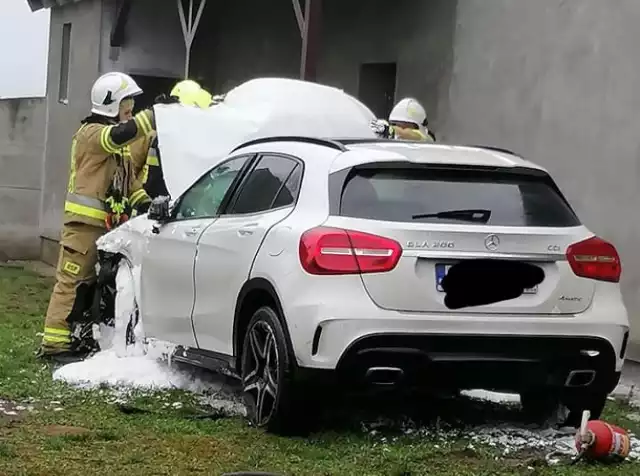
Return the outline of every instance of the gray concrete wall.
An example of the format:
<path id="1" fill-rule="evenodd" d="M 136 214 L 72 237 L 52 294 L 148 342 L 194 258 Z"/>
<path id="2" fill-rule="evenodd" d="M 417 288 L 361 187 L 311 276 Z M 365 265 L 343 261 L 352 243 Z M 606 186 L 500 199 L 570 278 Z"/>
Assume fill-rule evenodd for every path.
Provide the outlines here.
<path id="1" fill-rule="evenodd" d="M 385 0 L 324 0 L 321 56 L 318 73 L 320 82 L 342 88 L 355 96 L 358 90 L 360 64 L 367 62 L 398 62 L 397 96 L 414 95 L 424 102 L 432 121 L 437 121 L 438 98 L 447 88 L 452 59 L 452 45 L 455 26 L 455 0 L 433 0 L 417 2 L 410 0 L 396 0 L 392 6 Z M 194 74 L 204 78 L 206 83 L 216 92 L 223 92 L 255 76 L 299 77 L 301 39 L 291 0 L 238 0 L 233 2 L 220 2 L 208 5 L 195 41 L 193 53 Z"/>
<path id="2" fill-rule="evenodd" d="M 204 83 L 216 93 L 225 92 L 243 82 L 257 76 L 273 76 L 298 77 L 301 41 L 291 0 L 272 0 L 268 2 L 257 0 L 237 0 L 233 2 L 208 2 L 192 49 L 192 76 L 202 78 Z"/>
<path id="3" fill-rule="evenodd" d="M 636 248 L 640 240 L 640 93 L 640 56 L 637 52 L 640 36 L 637 21 L 640 16 L 640 3 L 635 0 L 617 0 L 611 3 L 594 0 L 459 0 L 452 80 L 448 94 L 443 97 L 441 104 L 442 131 L 445 139 L 456 142 L 495 145 L 510 148 L 549 169 L 586 225 L 593 231 L 616 245 L 623 260 L 622 290 L 632 321 L 632 340 L 640 345 L 640 255 Z"/>
<path id="4" fill-rule="evenodd" d="M 0 99 L 0 261 L 8 259 L 37 259 L 40 250 L 39 223 L 41 188 L 45 133 L 46 103 L 45 98 Z"/>
<path id="5" fill-rule="evenodd" d="M 101 44 L 100 32 L 102 15 L 102 2 L 98 0 L 85 0 L 78 3 L 72 3 L 52 9 L 51 18 L 47 97 L 48 110 L 47 123 L 45 171 L 42 186 L 43 190 L 42 211 L 40 223 L 41 233 L 44 237 L 53 240 L 58 240 L 61 227 L 63 206 L 69 174 L 71 138 L 80 125 L 80 121 L 90 112 L 90 92 L 93 83 L 99 74 L 99 63 Z M 61 62 L 63 24 L 67 22 L 72 23 L 70 57 L 69 88 L 68 103 L 59 102 L 58 96 Z"/>
<path id="6" fill-rule="evenodd" d="M 365 2 L 358 0 L 324 0 L 324 12 L 322 56 L 319 72 L 319 80 L 343 89 L 357 96 L 359 80 L 359 68 L 362 63 L 396 62 L 398 66 L 396 100 L 406 96 L 414 96 L 422 102 L 426 109 L 431 123 L 438 124 L 438 99 L 442 91 L 447 91 L 452 58 L 452 46 L 455 27 L 456 1 L 452 0 L 429 0 L 425 1 L 399 0 L 392 2 L 377 0 Z"/>

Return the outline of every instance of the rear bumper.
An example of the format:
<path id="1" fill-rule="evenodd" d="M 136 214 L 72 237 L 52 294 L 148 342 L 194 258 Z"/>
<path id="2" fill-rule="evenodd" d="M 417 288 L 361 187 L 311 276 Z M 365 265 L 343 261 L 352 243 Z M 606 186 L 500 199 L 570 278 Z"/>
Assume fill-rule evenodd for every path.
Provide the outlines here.
<path id="1" fill-rule="evenodd" d="M 299 368 L 327 370 L 355 381 L 362 377 L 362 367 L 372 358 L 377 367 L 393 367 L 396 360 L 408 367 L 407 378 L 415 375 L 432 387 L 440 384 L 471 388 L 489 388 L 511 390 L 536 384 L 562 385 L 573 370 L 595 371 L 597 380 L 592 383 L 603 389 L 613 389 L 624 364 L 625 342 L 630 328 L 627 313 L 620 297 L 617 285 L 599 286 L 589 309 L 581 314 L 525 314 L 456 312 L 422 313 L 382 309 L 373 303 L 361 284 L 339 277 L 338 281 L 325 279 L 314 281 L 314 286 L 293 283 L 278 290 L 287 306 L 283 309 Z M 589 355 L 580 351 L 595 351 L 598 356 L 584 360 Z"/>
<path id="2" fill-rule="evenodd" d="M 469 351 L 481 355 L 494 353 L 503 349 L 504 358 L 513 353 L 514 358 L 518 358 L 518 346 L 513 346 L 510 342 L 527 342 L 532 352 L 538 351 L 541 357 L 555 358 L 565 345 L 569 349 L 573 341 L 605 343 L 611 358 L 607 361 L 613 371 L 621 371 L 624 361 L 624 354 L 629 330 L 628 326 L 615 323 L 594 322 L 587 318 L 567 317 L 483 316 L 478 315 L 452 316 L 431 316 L 395 313 L 394 316 L 363 319 L 319 319 L 314 323 L 300 319 L 306 325 L 289 326 L 292 336 L 299 366 L 304 367 L 335 370 L 348 353 L 358 348 L 360 342 L 375 342 L 374 348 L 381 342 L 396 342 L 398 347 L 414 347 L 414 339 L 420 339 L 422 343 L 418 347 L 422 349 L 447 345 L 451 354 L 465 354 L 467 342 L 474 345 Z M 588 345 L 584 350 L 591 350 Z"/>
<path id="3" fill-rule="evenodd" d="M 537 386 L 553 387 L 568 392 L 580 392 L 589 389 L 610 393 L 618 384 L 620 373 L 616 371 L 617 356 L 612 345 L 606 339 L 589 337 L 509 336 L 484 335 L 480 336 L 458 335 L 413 335 L 388 334 L 363 337 L 349 346 L 340 359 L 335 372 L 337 380 L 360 387 L 381 386 L 423 387 L 445 389 L 465 389 L 480 388 L 518 392 Z"/>

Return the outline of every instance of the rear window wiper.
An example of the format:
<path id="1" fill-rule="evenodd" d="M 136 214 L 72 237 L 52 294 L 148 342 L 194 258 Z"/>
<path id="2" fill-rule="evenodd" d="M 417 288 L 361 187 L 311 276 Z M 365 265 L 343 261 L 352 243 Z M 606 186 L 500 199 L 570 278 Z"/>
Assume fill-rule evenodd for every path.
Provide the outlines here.
<path id="1" fill-rule="evenodd" d="M 445 219 L 452 219 L 482 223 L 486 223 L 489 221 L 491 214 L 491 210 L 481 209 L 463 209 L 459 210 L 452 210 L 435 213 L 425 214 L 417 214 L 412 216 L 412 219 L 440 218 Z"/>

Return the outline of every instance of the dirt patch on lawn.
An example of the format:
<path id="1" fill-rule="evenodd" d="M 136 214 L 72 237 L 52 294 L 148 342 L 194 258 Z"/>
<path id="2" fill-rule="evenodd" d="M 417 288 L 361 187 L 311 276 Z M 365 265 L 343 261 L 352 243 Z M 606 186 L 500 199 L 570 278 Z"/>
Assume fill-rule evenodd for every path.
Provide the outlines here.
<path id="1" fill-rule="evenodd" d="M 67 426 L 57 425 L 53 425 L 42 428 L 43 433 L 48 436 L 73 436 L 82 435 L 90 433 L 90 430 L 80 427 Z"/>

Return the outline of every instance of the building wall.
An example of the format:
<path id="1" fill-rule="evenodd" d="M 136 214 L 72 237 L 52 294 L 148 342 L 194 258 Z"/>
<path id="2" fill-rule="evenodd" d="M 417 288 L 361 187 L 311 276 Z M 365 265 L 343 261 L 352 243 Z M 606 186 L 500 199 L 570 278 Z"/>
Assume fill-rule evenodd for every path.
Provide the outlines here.
<path id="1" fill-rule="evenodd" d="M 441 91 L 447 92 L 449 72 L 451 67 L 453 34 L 455 27 L 455 0 L 432 0 L 420 2 L 409 0 L 396 0 L 391 8 L 388 1 L 376 0 L 365 2 L 357 0 L 323 0 L 322 37 L 321 57 L 318 72 L 320 82 L 342 88 L 357 96 L 360 64 L 367 62 L 398 62 L 397 98 L 413 94 L 423 101 L 429 112 L 430 119 L 437 124 L 438 99 Z M 238 0 L 233 2 L 218 2 L 214 8 L 208 4 L 195 41 L 193 53 L 194 74 L 201 76 L 215 92 L 224 92 L 255 76 L 268 76 L 299 77 L 301 46 L 301 39 L 291 0 Z"/>
<path id="2" fill-rule="evenodd" d="M 40 227 L 41 235 L 50 240 L 58 240 L 61 227 L 63 205 L 69 173 L 69 160 L 71 138 L 80 125 L 80 121 L 87 115 L 90 108 L 90 92 L 93 83 L 98 76 L 99 60 L 101 38 L 99 34 L 102 14 L 102 4 L 100 0 L 85 0 L 78 3 L 70 3 L 60 7 L 52 8 L 51 15 L 47 100 L 48 109 L 47 120 L 46 149 Z M 71 23 L 71 33 L 68 102 L 59 102 L 59 85 L 61 69 L 63 23 Z"/>
<path id="3" fill-rule="evenodd" d="M 0 261 L 8 259 L 30 259 L 37 258 L 40 250 L 39 229 L 39 219 L 41 192 L 41 187 L 45 134 L 46 102 L 44 98 L 0 99 Z"/>
<path id="4" fill-rule="evenodd" d="M 391 3 L 379 0 L 364 2 L 357 0 L 325 0 L 322 46 L 322 56 L 319 71 L 319 80 L 343 89 L 357 96 L 359 81 L 359 67 L 363 63 L 397 62 L 396 101 L 406 96 L 414 96 L 424 104 L 431 123 L 438 126 L 438 100 L 441 91 L 446 91 L 448 87 L 448 77 L 452 59 L 452 45 L 455 26 L 456 2 L 452 0 L 430 0 L 426 1 L 398 0 Z"/>
<path id="5" fill-rule="evenodd" d="M 640 13 L 640 3 L 634 0 L 607 2 L 596 0 L 459 0 L 452 80 L 449 92 L 442 100 L 443 133 L 446 140 L 456 142 L 495 145 L 511 148 L 550 170 L 586 225 L 593 231 L 616 245 L 623 260 L 622 289 L 632 322 L 632 341 L 640 345 L 640 255 L 635 248 L 640 241 L 640 113 L 640 59 L 636 46 L 640 41 L 640 31 L 636 26 Z"/>
<path id="6" fill-rule="evenodd" d="M 272 76 L 299 77 L 299 67 L 301 40 L 291 0 L 273 0 L 266 2 L 259 0 L 236 0 L 232 2 L 208 2 L 195 38 L 192 53 L 192 76 L 199 78 L 215 93 L 224 92 L 256 76 Z"/>

